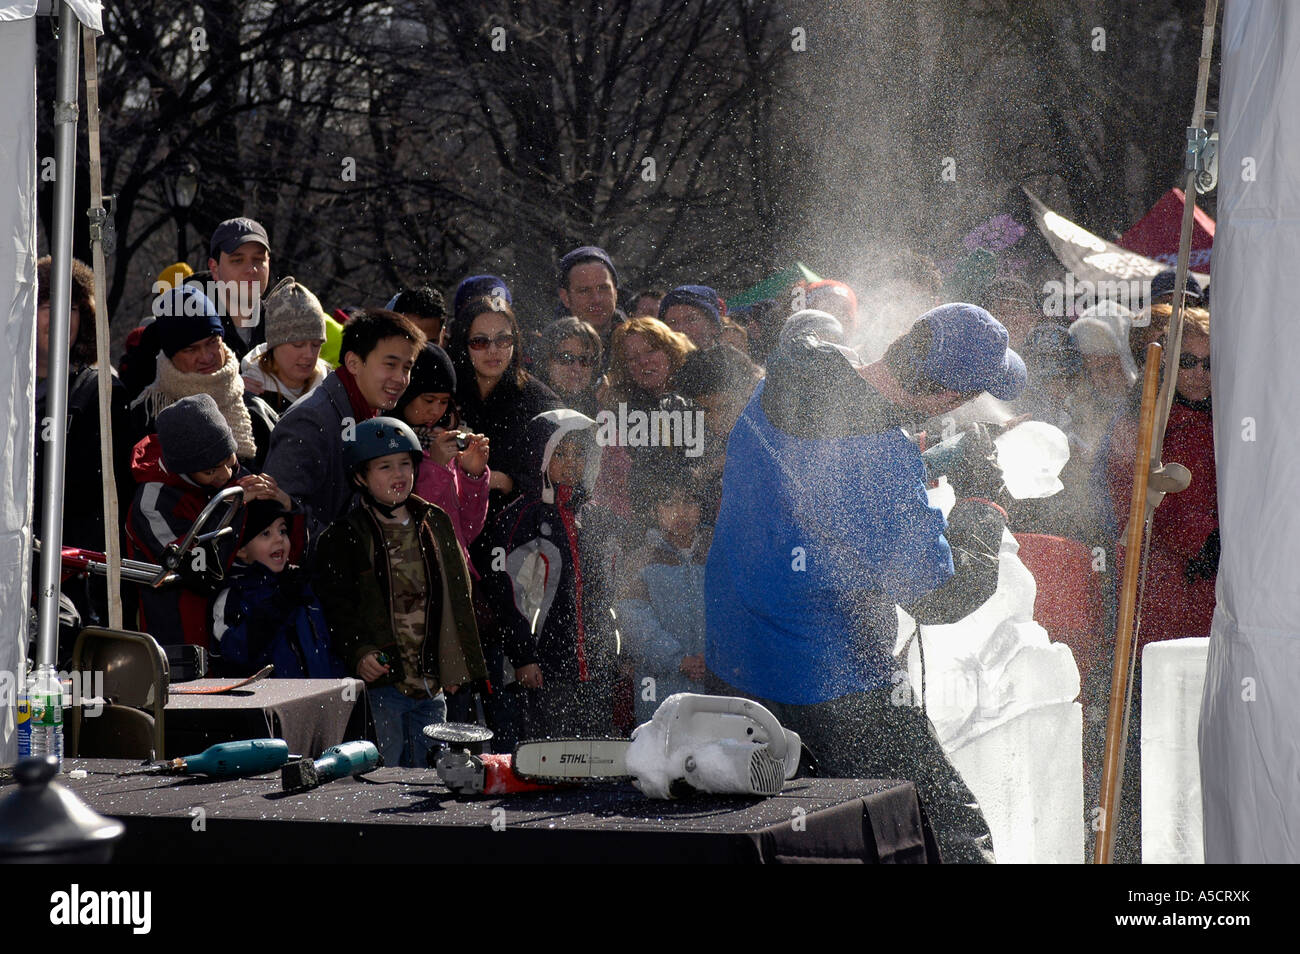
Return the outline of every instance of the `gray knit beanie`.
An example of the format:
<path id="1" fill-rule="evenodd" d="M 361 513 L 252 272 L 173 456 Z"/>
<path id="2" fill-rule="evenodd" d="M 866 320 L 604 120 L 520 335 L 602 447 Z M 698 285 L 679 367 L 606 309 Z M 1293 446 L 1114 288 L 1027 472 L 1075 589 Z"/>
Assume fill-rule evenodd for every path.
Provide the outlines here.
<path id="1" fill-rule="evenodd" d="M 326 335 L 325 314 L 317 297 L 305 286 L 297 282 L 291 275 L 282 279 L 270 292 L 263 303 L 263 313 L 266 323 L 265 337 L 268 350 L 282 344 L 303 341 L 325 340 Z"/>
<path id="2" fill-rule="evenodd" d="M 225 461 L 236 453 L 236 443 L 230 428 L 211 395 L 202 393 L 180 399 L 160 412 L 155 420 L 164 465 L 170 473 L 181 475 L 191 474 L 210 469 Z"/>

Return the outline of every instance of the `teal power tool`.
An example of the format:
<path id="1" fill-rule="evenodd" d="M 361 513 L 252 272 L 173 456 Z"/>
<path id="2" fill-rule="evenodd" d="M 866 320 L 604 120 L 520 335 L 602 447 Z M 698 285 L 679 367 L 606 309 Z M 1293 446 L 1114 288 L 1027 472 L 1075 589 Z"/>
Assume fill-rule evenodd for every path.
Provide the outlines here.
<path id="1" fill-rule="evenodd" d="M 305 758 L 283 765 L 281 769 L 282 790 L 288 792 L 308 790 L 330 781 L 364 774 L 378 768 L 381 762 L 380 754 L 374 743 L 367 741 L 353 741 L 338 745 L 326 750 L 319 759 L 313 760 Z"/>
<path id="2" fill-rule="evenodd" d="M 206 775 L 217 778 L 228 778 L 257 775 L 272 771 L 286 763 L 289 757 L 288 743 L 283 740 L 268 738 L 216 744 L 199 754 L 177 758 L 144 768 L 121 773 L 122 776 L 148 774 L 171 775 Z"/>

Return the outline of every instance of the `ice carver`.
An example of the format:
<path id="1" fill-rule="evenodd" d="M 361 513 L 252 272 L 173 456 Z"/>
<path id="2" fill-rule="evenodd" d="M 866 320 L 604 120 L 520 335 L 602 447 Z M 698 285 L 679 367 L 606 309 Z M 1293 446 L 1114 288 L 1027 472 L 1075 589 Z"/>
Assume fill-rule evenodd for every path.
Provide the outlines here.
<path id="1" fill-rule="evenodd" d="M 894 649 L 898 629 L 896 603 L 924 624 L 955 623 L 978 607 L 995 591 L 1005 512 L 992 501 L 1002 483 L 988 430 L 975 426 L 946 471 L 959 499 L 947 520 L 927 501 L 925 464 L 909 430 L 986 392 L 1010 400 L 1025 386 L 1025 364 L 1008 345 L 1007 331 L 987 310 L 958 302 L 928 311 L 874 363 L 862 366 L 852 351 L 809 334 L 790 336 L 769 359 L 766 381 L 760 384 L 729 437 L 720 512 L 706 569 L 707 663 L 713 692 L 753 697 L 774 712 L 782 724 L 799 733 L 829 776 L 912 779 L 946 862 L 992 862 L 991 835 L 973 795 L 946 757 L 927 715 L 896 689 Z"/>

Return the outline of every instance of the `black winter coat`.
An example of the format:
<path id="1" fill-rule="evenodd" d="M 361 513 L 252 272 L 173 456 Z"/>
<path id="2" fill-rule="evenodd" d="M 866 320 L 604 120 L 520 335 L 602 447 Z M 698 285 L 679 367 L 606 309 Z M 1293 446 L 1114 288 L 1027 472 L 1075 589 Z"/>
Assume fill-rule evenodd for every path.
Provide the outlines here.
<path id="1" fill-rule="evenodd" d="M 64 469 L 63 544 L 101 551 L 105 548 L 98 396 L 98 371 L 87 366 L 69 374 L 68 422 Z M 112 432 L 112 453 L 119 511 L 119 536 L 124 544 L 121 528 L 134 494 L 135 483 L 131 471 L 132 452 L 137 436 L 130 414 L 124 385 L 113 379 L 110 400 L 110 421 Z M 47 396 L 42 394 L 36 403 L 37 438 L 34 451 L 34 491 L 33 528 L 38 537 L 42 531 L 44 495 L 44 457 L 47 441 L 42 435 L 47 415 Z"/>
<path id="2" fill-rule="evenodd" d="M 493 471 L 508 474 L 517 485 L 522 476 L 527 477 L 531 453 L 540 454 L 540 449 L 530 447 L 527 431 L 529 422 L 540 412 L 564 406 L 562 401 L 539 379 L 529 376 L 522 389 L 504 379 L 484 398 L 480 397 L 477 383 L 471 375 L 460 381 L 456 397 L 465 425 L 490 439 L 490 465 Z M 504 502 L 494 490 L 492 514 L 498 513 Z"/>

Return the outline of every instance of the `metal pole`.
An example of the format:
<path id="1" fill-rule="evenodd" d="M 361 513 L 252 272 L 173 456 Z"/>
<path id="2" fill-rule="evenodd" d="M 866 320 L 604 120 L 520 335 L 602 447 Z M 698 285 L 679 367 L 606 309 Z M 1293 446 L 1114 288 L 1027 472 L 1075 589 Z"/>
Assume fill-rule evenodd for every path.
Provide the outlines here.
<path id="1" fill-rule="evenodd" d="M 1165 373 L 1157 408 L 1157 422 L 1153 447 L 1152 465 L 1162 462 L 1163 443 L 1174 397 L 1181 353 L 1185 299 L 1185 286 L 1189 269 L 1190 249 L 1196 200 L 1195 186 L 1197 171 L 1189 168 L 1184 183 L 1184 208 L 1181 226 L 1179 252 L 1176 265 L 1173 306 L 1164 355 Z M 1205 124 L 1205 109 L 1218 5 L 1218 0 L 1207 0 L 1203 21 L 1202 43 L 1192 121 L 1192 128 L 1202 128 Z"/>
<path id="2" fill-rule="evenodd" d="M 57 656 L 65 454 L 70 340 L 71 269 L 73 237 L 80 39 L 80 24 L 69 5 L 62 4 L 59 14 L 59 49 L 55 104 L 56 173 L 53 232 L 51 243 L 49 358 L 47 385 L 48 445 L 45 461 L 42 539 L 38 601 L 39 619 L 37 665 L 53 667 Z M 47 430 L 43 422 L 39 422 L 42 438 Z"/>

